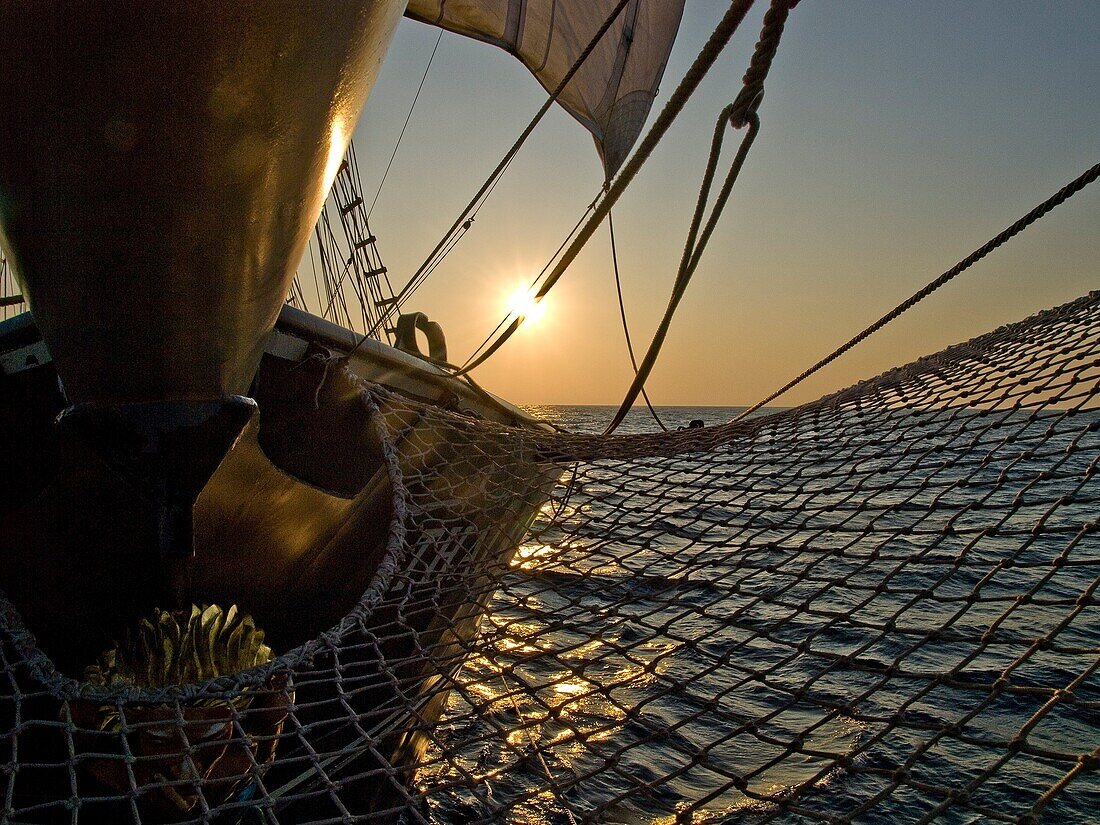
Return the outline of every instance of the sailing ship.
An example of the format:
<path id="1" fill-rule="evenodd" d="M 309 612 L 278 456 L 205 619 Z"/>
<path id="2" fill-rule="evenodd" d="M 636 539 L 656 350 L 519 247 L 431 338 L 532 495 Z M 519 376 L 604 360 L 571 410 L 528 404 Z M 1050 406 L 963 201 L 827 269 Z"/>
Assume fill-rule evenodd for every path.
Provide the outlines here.
<path id="1" fill-rule="evenodd" d="M 649 111 L 683 5 L 639 0 L 572 5 L 483 3 L 481 10 L 417 0 L 358 1 L 277 4 L 260 12 L 247 3 L 158 4 L 115 11 L 96 4 L 5 7 L 0 50 L 15 68 L 0 79 L 0 199 L 7 319 L 0 326 L 0 428 L 6 465 L 0 497 L 5 554 L 0 580 L 15 625 L 33 635 L 39 678 L 66 684 L 71 694 L 34 712 L 89 728 L 74 738 L 77 751 L 91 753 L 75 780 L 86 795 L 79 821 L 176 821 L 218 804 L 248 799 L 276 744 L 225 747 L 237 713 L 252 740 L 278 737 L 291 704 L 301 708 L 300 725 L 322 724 L 342 689 L 268 669 L 245 700 L 187 703 L 179 726 L 193 745 L 222 741 L 211 756 L 179 755 L 180 733 L 163 728 L 176 714 L 155 692 L 270 664 L 280 654 L 317 658 L 316 639 L 351 621 L 372 586 L 401 562 L 412 587 L 435 591 L 434 608 L 415 616 L 372 616 L 377 633 L 398 617 L 402 628 L 341 663 L 379 684 L 357 693 L 346 711 L 380 719 L 369 752 L 348 742 L 349 761 L 359 765 L 414 763 L 424 737 L 408 730 L 409 713 L 381 714 L 394 692 L 381 663 L 404 663 L 406 690 L 426 692 L 414 713 L 423 725 L 438 717 L 446 697 L 426 690 L 461 661 L 416 658 L 427 647 L 458 649 L 475 634 L 484 605 L 464 592 L 450 570 L 484 568 L 508 560 L 562 468 L 531 464 L 523 488 L 494 509 L 462 475 L 475 456 L 461 444 L 439 445 L 427 468 L 454 499 L 440 506 L 440 521 L 477 506 L 493 529 L 435 537 L 430 559 L 394 559 L 392 534 L 400 518 L 393 474 L 410 472 L 393 458 L 405 443 L 433 442 L 432 408 L 537 433 L 549 427 L 448 370 L 440 326 L 401 309 L 366 223 L 353 150 L 344 153 L 398 20 L 404 14 L 511 49 L 594 135 L 609 176 L 620 166 Z M 69 817 L 50 806 L 68 795 L 64 774 L 10 783 L 8 803 L 40 822 Z M 326 262 L 339 247 L 340 261 L 325 270 L 327 307 L 312 315 L 294 269 L 312 233 Z M 51 736 L 27 736 L 19 744 L 20 758 L 47 765 L 63 760 L 68 746 Z M 375 339 L 319 316 L 345 303 L 350 288 Z M 393 790 L 370 781 L 358 797 L 362 810 L 384 810 Z M 150 728 L 127 744 L 125 711 L 111 709 L 121 690 L 138 698 L 128 723 Z M 292 785 L 301 749 L 278 746 L 291 768 L 272 770 L 265 781 Z M 427 355 L 416 345 L 417 330 L 429 339 Z"/>
<path id="2" fill-rule="evenodd" d="M 1100 584 L 1095 510 L 1100 448 L 1100 292 L 796 408 L 724 425 L 613 439 L 559 433 L 480 388 L 449 363 L 440 326 L 405 308 L 410 290 L 393 290 L 366 218 L 354 151 L 344 149 L 400 13 L 509 49 L 595 137 L 608 181 L 600 203 L 542 286 L 557 278 L 666 129 L 752 3 L 735 0 L 635 152 L 683 4 L 657 1 L 361 0 L 325 3 L 136 5 L 106 12 L 89 4 L 5 5 L 0 50 L 17 70 L 0 73 L 0 268 L 0 434 L 6 462 L 0 498 L 0 823 L 201 822 L 739 821 L 742 817 L 926 822 L 942 815 L 1008 821 L 1087 818 L 1097 764 L 1095 611 Z M 756 130 L 755 106 L 791 0 L 772 0 L 742 92 L 718 120 L 715 144 L 735 125 L 747 136 L 715 203 L 724 203 Z M 922 291 L 909 305 L 1099 176 L 1097 165 Z M 670 314 L 717 219 L 696 213 Z M 311 235 L 322 272 L 314 289 L 291 271 Z M 655 351 L 636 366 L 638 392 Z"/>

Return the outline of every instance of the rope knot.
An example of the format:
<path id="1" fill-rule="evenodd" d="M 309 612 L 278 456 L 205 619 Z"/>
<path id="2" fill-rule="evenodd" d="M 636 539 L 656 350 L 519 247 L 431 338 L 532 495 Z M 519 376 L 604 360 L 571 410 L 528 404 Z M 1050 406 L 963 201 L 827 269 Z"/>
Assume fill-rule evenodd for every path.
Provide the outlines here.
<path id="1" fill-rule="evenodd" d="M 770 68 L 780 41 L 789 12 L 797 4 L 798 0 L 774 0 L 764 16 L 762 29 L 748 68 L 743 78 L 743 88 L 734 102 L 730 121 L 732 128 L 741 128 L 747 124 L 759 106 L 764 92 L 763 84 Z"/>
<path id="2" fill-rule="evenodd" d="M 732 128 L 739 129 L 747 125 L 756 113 L 762 101 L 764 94 L 763 82 L 759 82 L 752 85 L 745 85 L 732 104 L 726 108 L 725 114 Z"/>

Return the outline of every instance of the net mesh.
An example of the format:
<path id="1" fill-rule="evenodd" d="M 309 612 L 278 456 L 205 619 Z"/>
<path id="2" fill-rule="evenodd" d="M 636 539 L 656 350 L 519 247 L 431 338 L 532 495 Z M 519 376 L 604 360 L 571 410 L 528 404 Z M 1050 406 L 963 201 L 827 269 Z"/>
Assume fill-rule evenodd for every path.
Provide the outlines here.
<path id="1" fill-rule="evenodd" d="M 56 673 L 8 602 L 0 618 L 0 778 L 5 822 L 757 822 L 1085 821 L 1100 807 L 1100 596 L 1100 483 L 1100 293 L 1094 293 L 804 406 L 718 427 L 648 435 L 604 437 L 505 428 L 424 406 L 366 385 L 394 490 L 388 552 L 370 589 L 343 623 L 307 645 L 242 674 L 153 692 L 81 683 Z"/>

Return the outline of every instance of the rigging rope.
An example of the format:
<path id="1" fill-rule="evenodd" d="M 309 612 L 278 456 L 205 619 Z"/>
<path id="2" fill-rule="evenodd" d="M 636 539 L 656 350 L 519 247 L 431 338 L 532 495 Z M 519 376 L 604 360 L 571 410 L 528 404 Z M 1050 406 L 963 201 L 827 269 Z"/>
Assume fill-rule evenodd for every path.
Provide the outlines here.
<path id="1" fill-rule="evenodd" d="M 743 87 L 735 101 L 723 110 L 716 123 L 710 154 L 684 250 L 668 305 L 644 359 L 618 410 L 603 434 L 610 435 L 621 424 L 643 387 L 655 364 L 677 308 L 688 286 L 736 182 L 748 153 L 759 131 L 759 118 L 756 111 L 763 97 L 763 84 L 779 44 L 787 16 L 798 0 L 774 0 L 764 17 L 762 30 L 748 69 L 743 78 Z M 736 129 L 747 124 L 747 130 L 701 234 L 700 228 L 719 159 L 727 123 Z"/>
<path id="2" fill-rule="evenodd" d="M 720 154 L 723 137 L 733 109 L 732 103 L 718 118 L 712 144 L 711 152 L 692 222 L 673 290 L 663 317 L 631 385 L 614 417 L 605 430 L 604 435 L 612 434 L 625 417 L 655 365 L 675 312 L 687 288 L 736 181 L 749 151 L 759 131 L 759 120 L 755 112 L 747 113 L 748 128 L 717 198 L 702 234 L 698 234 Z"/>
<path id="3" fill-rule="evenodd" d="M 753 0 L 734 0 L 644 138 L 634 153 L 620 171 L 602 201 L 533 298 L 540 301 L 553 287 L 572 263 L 607 214 L 617 201 L 664 136 L 698 86 L 714 64 L 751 7 Z M 472 370 L 489 358 L 515 333 L 522 321 L 517 317 L 483 354 L 463 369 L 459 374 Z"/>
<path id="4" fill-rule="evenodd" d="M 348 543 L 348 557 L 321 555 L 325 580 L 338 590 L 358 561 L 374 577 L 337 625 L 309 625 L 309 640 L 260 668 L 181 685 L 91 684 L 57 670 L 23 601 L 0 601 L 0 820 L 14 822 L 353 822 L 587 822 L 792 822 L 1089 821 L 1100 785 L 1095 612 L 1100 608 L 1100 291 L 799 407 L 734 425 L 612 438 L 518 429 L 433 407 L 331 370 L 319 410 L 357 409 L 348 434 L 362 433 L 380 454 L 392 518 L 366 559 L 358 539 Z M 310 541 L 331 541 L 321 525 L 301 524 Z M 284 512 L 274 499 L 256 524 Z"/>
<path id="5" fill-rule="evenodd" d="M 406 286 L 408 290 L 403 298 L 394 303 L 392 307 L 382 313 L 379 318 L 378 324 L 384 323 L 394 311 L 398 311 L 404 303 L 434 272 L 441 265 L 443 261 L 458 244 L 475 221 L 477 214 L 499 184 L 503 178 L 503 172 L 495 179 L 477 206 L 453 236 L 448 240 L 446 245 L 431 262 L 430 266 L 419 271 Z M 505 166 L 505 171 L 512 160 Z"/>
<path id="6" fill-rule="evenodd" d="M 638 373 L 638 366 L 633 347 L 625 310 L 625 306 L 621 284 L 612 214 L 608 212 L 608 223 L 615 283 L 619 310 L 629 357 L 635 377 Z M 654 408 L 643 383 L 641 393 L 645 403 L 654 420 L 663 432 L 669 430 Z"/>
<path id="7" fill-rule="evenodd" d="M 578 230 L 587 216 L 595 207 L 603 193 L 602 189 L 580 217 L 570 232 L 555 251 L 539 273 L 532 281 L 527 290 L 533 290 L 554 261 Z M 510 310 L 465 362 L 467 364 L 490 342 L 495 334 L 515 315 L 515 310 Z"/>
<path id="8" fill-rule="evenodd" d="M 1100 162 L 1090 168 L 1054 194 L 909 298 L 841 346 L 764 399 L 743 411 L 733 421 L 741 420 L 777 398 L 845 353 L 947 283 L 1053 209 L 1064 202 L 1100 176 Z"/>
<path id="9" fill-rule="evenodd" d="M 366 216 L 369 221 L 400 146 L 414 110 L 426 81 L 428 74 L 441 41 L 444 30 L 441 29 L 428 61 L 404 122 L 376 192 Z"/>
<path id="10" fill-rule="evenodd" d="M 563 92 L 577 72 L 621 13 L 632 0 L 619 0 L 612 12 L 539 110 L 443 237 L 403 288 L 397 294 L 395 303 L 383 313 L 383 318 L 376 322 L 375 327 L 387 320 L 391 313 L 398 310 L 423 280 L 422 275 L 429 268 L 434 269 L 433 261 L 458 229 L 469 229 L 469 217 L 479 209 L 511 162 L 521 149 L 527 139 Z M 367 334 L 375 332 L 373 327 Z"/>
<path id="11" fill-rule="evenodd" d="M 21 292 L 21 288 L 1 249 L 0 250 L 0 320 L 4 320 L 16 314 L 22 313 L 25 309 L 25 299 Z"/>
<path id="12" fill-rule="evenodd" d="M 344 293 L 345 280 L 352 274 L 351 284 L 360 308 L 364 330 L 372 324 L 375 307 L 388 295 L 392 298 L 393 290 L 376 245 L 376 240 L 371 233 L 367 216 L 362 215 L 362 179 L 359 169 L 354 141 L 348 147 L 330 189 L 329 197 L 338 211 L 343 237 L 347 245 L 346 254 L 332 229 L 328 211 L 328 200 L 324 205 L 314 233 L 328 299 L 321 313 L 321 318 L 337 317 L 333 310 L 342 308 L 344 313 L 343 324 L 351 329 L 353 325 Z M 340 274 L 336 278 L 334 260 L 344 262 Z M 313 272 L 316 285 L 317 270 Z M 318 300 L 322 299 L 318 286 Z"/>

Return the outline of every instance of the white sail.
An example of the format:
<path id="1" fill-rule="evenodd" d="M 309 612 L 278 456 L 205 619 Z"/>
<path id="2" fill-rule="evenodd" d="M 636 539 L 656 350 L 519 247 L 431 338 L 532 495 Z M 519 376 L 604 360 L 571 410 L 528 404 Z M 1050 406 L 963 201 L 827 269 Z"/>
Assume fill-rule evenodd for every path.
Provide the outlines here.
<path id="1" fill-rule="evenodd" d="M 627 5 L 559 97 L 558 102 L 593 134 L 608 178 L 618 170 L 639 135 L 654 100 L 681 18 L 685 0 L 634 0 Z M 406 13 L 408 17 L 499 46 L 518 57 L 549 92 L 556 88 L 615 8 L 619 0 L 410 0 Z"/>

